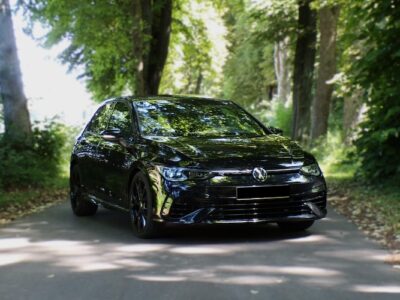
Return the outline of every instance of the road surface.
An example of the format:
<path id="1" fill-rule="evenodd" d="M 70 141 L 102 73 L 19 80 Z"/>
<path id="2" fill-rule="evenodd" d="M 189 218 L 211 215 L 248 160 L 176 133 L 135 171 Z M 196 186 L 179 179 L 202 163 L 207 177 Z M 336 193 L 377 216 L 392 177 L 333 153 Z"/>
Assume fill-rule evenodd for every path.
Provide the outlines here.
<path id="1" fill-rule="evenodd" d="M 95 217 L 78 218 L 71 215 L 69 206 L 66 202 L 21 219 L 0 228 L 0 300 L 37 299 L 97 299 L 177 299 L 202 300 L 229 299 L 400 299 L 400 271 L 383 262 L 388 253 L 375 243 L 367 240 L 351 223 L 331 210 L 327 219 L 319 222 L 307 232 L 299 234 L 283 233 L 274 225 L 262 226 L 187 227 L 170 228 L 163 238 L 154 240 L 140 240 L 132 236 L 129 227 L 128 216 L 101 208 Z"/>

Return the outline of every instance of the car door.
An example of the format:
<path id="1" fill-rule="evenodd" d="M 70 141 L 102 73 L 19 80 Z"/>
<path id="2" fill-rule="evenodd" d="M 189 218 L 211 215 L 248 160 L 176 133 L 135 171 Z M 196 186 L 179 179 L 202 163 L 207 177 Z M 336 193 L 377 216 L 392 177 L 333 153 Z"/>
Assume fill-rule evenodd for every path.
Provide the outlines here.
<path id="1" fill-rule="evenodd" d="M 115 106 L 110 118 L 107 129 L 108 131 L 116 130 L 120 132 L 120 137 L 125 142 L 115 141 L 112 142 L 104 140 L 99 143 L 99 150 L 105 158 L 101 171 L 104 175 L 104 185 L 107 196 L 107 201 L 113 204 L 121 207 L 125 207 L 124 197 L 126 196 L 127 188 L 127 178 L 129 177 L 130 165 L 132 156 L 124 142 L 130 145 L 134 138 L 134 129 L 132 119 L 132 113 L 131 108 L 128 103 L 122 102 L 116 102 Z"/>
<path id="2" fill-rule="evenodd" d="M 77 141 L 76 147 L 77 147 L 79 169 L 81 177 L 81 182 L 83 186 L 89 194 L 99 195 L 100 183 L 101 179 L 98 171 L 100 158 L 98 151 L 98 146 L 102 139 L 100 133 L 106 128 L 113 109 L 113 103 L 108 103 L 99 108 Z"/>

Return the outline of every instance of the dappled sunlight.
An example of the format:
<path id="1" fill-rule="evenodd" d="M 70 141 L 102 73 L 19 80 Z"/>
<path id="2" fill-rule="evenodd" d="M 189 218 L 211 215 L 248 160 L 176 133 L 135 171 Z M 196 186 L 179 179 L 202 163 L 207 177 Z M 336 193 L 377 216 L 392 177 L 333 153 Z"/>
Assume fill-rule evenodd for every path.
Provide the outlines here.
<path id="1" fill-rule="evenodd" d="M 348 278 L 347 280 L 345 276 L 338 276 L 334 277 L 311 277 L 299 278 L 299 281 L 304 285 L 311 286 L 315 286 L 323 288 L 330 288 L 334 287 L 337 289 L 346 286 L 348 283 Z"/>
<path id="2" fill-rule="evenodd" d="M 328 258 L 336 258 L 344 260 L 359 261 L 377 261 L 384 262 L 388 258 L 389 254 L 388 252 L 383 252 L 379 250 L 355 249 L 336 249 L 331 251 L 328 250 L 324 251 L 319 250 L 319 251 L 314 252 L 314 256 L 315 255 Z"/>
<path id="3" fill-rule="evenodd" d="M 4 274 L 26 274 L 27 270 L 48 274 L 36 279 L 44 285 L 49 281 L 72 274 L 74 278 L 83 278 L 94 275 L 98 278 L 113 278 L 113 280 L 128 280 L 132 286 L 140 287 L 147 284 L 168 285 L 172 287 L 181 284 L 202 284 L 213 286 L 240 286 L 262 292 L 263 287 L 267 289 L 284 288 L 291 286 L 309 289 L 331 288 L 346 293 L 398 293 L 395 276 L 386 272 L 392 268 L 382 263 L 386 252 L 377 249 L 365 249 L 363 237 L 356 235 L 350 238 L 352 227 L 327 228 L 327 223 L 315 226 L 309 232 L 297 233 L 283 232 L 276 226 L 245 226 L 185 227 L 169 228 L 163 238 L 152 240 L 138 240 L 129 231 L 128 220 L 121 218 L 119 214 L 102 210 L 96 218 L 72 219 L 62 226 L 54 220 L 61 218 L 54 207 L 55 215 L 44 223 L 42 219 L 45 214 L 29 217 L 41 219 L 36 222 L 17 222 L 0 229 L 0 272 Z M 353 268 L 371 269 L 387 281 L 385 286 L 381 286 L 373 280 L 353 283 L 359 271 Z M 331 225 L 339 219 L 333 215 Z"/>
<path id="4" fill-rule="evenodd" d="M 328 217 L 326 217 L 321 221 L 324 222 L 338 222 L 338 220 Z"/>
<path id="5" fill-rule="evenodd" d="M 153 275 L 145 276 L 139 276 L 131 275 L 133 276 L 128 276 L 128 278 L 131 278 L 143 281 L 162 282 L 172 282 L 185 281 L 186 279 L 185 277 L 171 276 L 151 276 Z"/>
<path id="6" fill-rule="evenodd" d="M 280 284 L 286 281 L 285 280 L 285 279 L 279 277 L 267 276 L 248 275 L 246 276 L 230 276 L 224 277 L 221 279 L 217 279 L 219 280 L 215 282 L 221 282 L 225 284 L 244 285 L 269 285 Z"/>
<path id="7" fill-rule="evenodd" d="M 223 270 L 239 272 L 250 270 L 254 273 L 266 273 L 285 274 L 307 276 L 316 276 L 327 277 L 341 275 L 341 272 L 334 270 L 320 268 L 301 266 L 265 266 L 267 265 L 259 266 L 251 266 L 253 265 L 239 266 L 233 265 L 231 266 L 219 266 L 218 269 Z"/>
<path id="8" fill-rule="evenodd" d="M 340 243 L 340 241 L 333 239 L 330 238 L 326 236 L 314 234 L 315 235 L 312 235 L 304 237 L 300 237 L 286 240 L 285 242 L 290 243 L 332 243 L 330 244 Z"/>
<path id="9" fill-rule="evenodd" d="M 233 252 L 232 251 L 226 248 L 217 247 L 203 246 L 195 245 L 197 246 L 185 247 L 176 247 L 169 250 L 169 252 L 180 254 L 196 255 L 205 254 L 209 254 L 207 255 L 214 254 L 227 254 L 231 252 Z"/>
<path id="10" fill-rule="evenodd" d="M 21 263 L 28 260 L 28 259 L 32 259 L 30 255 L 22 254 L 0 254 L 0 267 L 8 265 L 13 264 Z"/>
<path id="11" fill-rule="evenodd" d="M 168 272 L 168 274 L 164 275 L 156 275 L 158 276 L 151 275 L 147 276 L 137 275 L 132 275 L 128 277 L 145 281 L 175 282 L 182 281 L 203 282 L 219 284 L 246 285 L 267 285 L 278 284 L 282 283 L 286 281 L 284 278 L 280 277 L 265 275 L 236 275 L 222 274 L 216 273 L 213 268 L 206 269 L 188 269 Z"/>
<path id="12" fill-rule="evenodd" d="M 0 251 L 4 250 L 8 250 L 20 248 L 25 247 L 29 245 L 29 239 L 27 238 L 5 238 L 7 239 L 2 239 L 0 245 Z"/>
<path id="13" fill-rule="evenodd" d="M 118 246 L 115 250 L 119 252 L 138 253 L 145 253 L 157 251 L 161 251 L 167 247 L 166 245 L 160 244 L 139 244 L 137 245 L 131 245 L 119 247 Z"/>
<path id="14" fill-rule="evenodd" d="M 387 293 L 400 294 L 400 285 L 395 286 L 387 285 L 389 286 L 383 285 L 384 286 L 368 285 L 357 285 L 352 289 L 355 291 L 365 293 Z"/>

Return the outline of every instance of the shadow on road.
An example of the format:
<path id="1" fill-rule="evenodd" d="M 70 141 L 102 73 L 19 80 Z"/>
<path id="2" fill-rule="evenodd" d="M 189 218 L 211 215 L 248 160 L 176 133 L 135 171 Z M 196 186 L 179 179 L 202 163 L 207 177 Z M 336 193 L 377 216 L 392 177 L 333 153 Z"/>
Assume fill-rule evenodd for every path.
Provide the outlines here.
<path id="1" fill-rule="evenodd" d="M 37 214 L 23 218 L 0 229 L 0 290 L 2 299 L 133 299 L 165 299 L 246 299 L 250 297 L 264 299 L 270 294 L 279 299 L 291 299 L 295 294 L 297 299 L 327 298 L 334 299 L 374 299 L 378 296 L 394 299 L 400 295 L 400 275 L 382 262 L 386 253 L 375 245 L 365 240 L 355 227 L 336 214 L 316 224 L 309 231 L 301 233 L 286 233 L 273 225 L 225 226 L 169 226 L 161 238 L 150 240 L 135 239 L 130 229 L 128 216 L 120 213 L 101 209 L 95 217 L 79 218 L 72 215 L 68 206 L 64 203 Z"/>
<path id="2" fill-rule="evenodd" d="M 206 225 L 201 224 L 197 225 L 169 225 L 163 229 L 158 237 L 153 240 L 159 242 L 184 244 L 188 243 L 192 244 L 196 243 L 199 244 L 212 242 L 213 243 L 226 243 L 249 242 L 268 242 L 305 237 L 310 235 L 310 231 L 296 232 L 290 232 L 281 230 L 274 224 L 224 224 Z M 131 235 L 132 241 L 136 239 L 131 231 L 128 216 L 117 212 L 102 209 L 96 217 L 84 221 L 97 224 L 95 231 L 102 227 L 102 230 L 110 229 L 119 231 Z"/>

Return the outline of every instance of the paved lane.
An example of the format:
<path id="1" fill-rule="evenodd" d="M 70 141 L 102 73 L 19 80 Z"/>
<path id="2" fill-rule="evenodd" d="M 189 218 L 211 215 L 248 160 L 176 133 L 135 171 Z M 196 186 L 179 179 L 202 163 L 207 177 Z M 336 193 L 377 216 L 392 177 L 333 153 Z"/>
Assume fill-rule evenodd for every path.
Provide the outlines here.
<path id="1" fill-rule="evenodd" d="M 76 218 L 71 214 L 67 203 L 63 203 L 0 228 L 0 299 L 86 299 L 203 299 L 309 299 L 400 299 L 400 272 L 382 262 L 387 254 L 378 245 L 367 240 L 354 226 L 332 211 L 327 219 L 319 223 L 305 234 L 284 234 L 275 226 L 245 226 L 172 228 L 163 239 L 146 241 L 134 238 L 129 229 L 128 218 L 122 214 L 101 209 L 94 218 Z"/>

